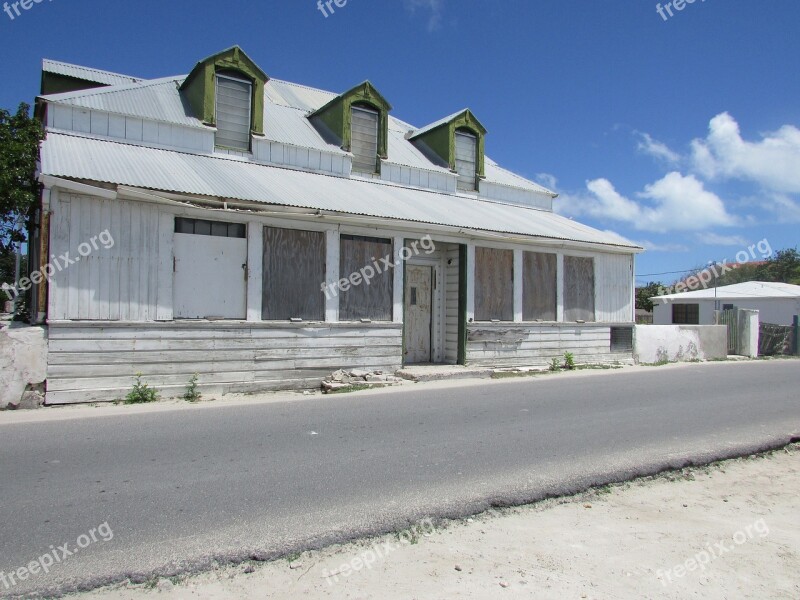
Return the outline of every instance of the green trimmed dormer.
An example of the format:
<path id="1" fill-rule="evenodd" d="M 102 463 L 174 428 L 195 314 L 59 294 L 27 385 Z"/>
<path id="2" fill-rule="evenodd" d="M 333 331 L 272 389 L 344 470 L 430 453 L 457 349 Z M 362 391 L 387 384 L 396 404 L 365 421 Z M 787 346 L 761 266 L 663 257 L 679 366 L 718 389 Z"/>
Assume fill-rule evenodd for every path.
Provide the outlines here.
<path id="1" fill-rule="evenodd" d="M 380 172 L 380 160 L 388 158 L 388 115 L 393 108 L 368 80 L 351 89 L 338 96 L 320 108 L 308 115 L 309 120 L 327 141 L 339 144 L 342 149 L 354 154 L 353 171 L 369 174 Z"/>
<path id="2" fill-rule="evenodd" d="M 431 124 L 412 133 L 408 139 L 434 162 L 448 168 L 459 175 L 458 189 L 462 191 L 478 191 L 478 180 L 485 177 L 485 138 L 487 130 L 468 108 Z"/>
<path id="3" fill-rule="evenodd" d="M 193 69 L 180 88 L 195 117 L 203 121 L 207 125 L 217 127 L 217 146 L 239 150 L 250 150 L 250 134 L 264 135 L 264 89 L 269 77 L 237 45 L 200 61 Z"/>

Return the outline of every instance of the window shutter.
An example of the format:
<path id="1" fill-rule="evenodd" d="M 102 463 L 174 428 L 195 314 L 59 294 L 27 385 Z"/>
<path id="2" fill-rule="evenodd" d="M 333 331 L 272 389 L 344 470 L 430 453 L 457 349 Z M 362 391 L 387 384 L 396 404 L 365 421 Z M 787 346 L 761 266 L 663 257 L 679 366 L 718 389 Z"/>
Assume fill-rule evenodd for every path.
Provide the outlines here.
<path id="1" fill-rule="evenodd" d="M 216 145 L 245 150 L 250 150 L 252 84 L 249 82 L 225 76 L 217 75 L 216 102 L 216 123 L 217 127 L 216 140 Z"/>
<path id="2" fill-rule="evenodd" d="M 375 173 L 377 165 L 379 115 L 377 111 L 353 106 L 352 111 L 351 151 L 354 155 L 353 162 L 353 171 L 365 173 Z"/>
<path id="3" fill-rule="evenodd" d="M 474 135 L 460 132 L 456 132 L 455 138 L 456 146 L 456 169 L 458 173 L 458 190 L 465 191 L 476 191 L 476 181 L 477 139 Z"/>

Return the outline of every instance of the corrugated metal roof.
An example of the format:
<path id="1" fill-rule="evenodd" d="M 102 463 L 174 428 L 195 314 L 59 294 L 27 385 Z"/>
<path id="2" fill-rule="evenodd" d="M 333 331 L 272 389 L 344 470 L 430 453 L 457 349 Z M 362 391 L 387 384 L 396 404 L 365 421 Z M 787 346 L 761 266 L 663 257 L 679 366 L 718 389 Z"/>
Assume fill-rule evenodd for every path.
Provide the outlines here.
<path id="1" fill-rule="evenodd" d="M 47 101 L 123 115 L 193 127 L 203 127 L 202 122 L 191 114 L 189 106 L 178 91 L 184 77 L 171 77 L 161 79 L 149 80 L 130 84 L 43 96 Z"/>
<path id="2" fill-rule="evenodd" d="M 42 70 L 47 73 L 51 73 L 107 85 L 123 85 L 142 81 L 142 79 L 130 76 L 97 69 L 90 68 L 52 60 L 48 59 L 44 59 L 42 63 Z"/>
<path id="3" fill-rule="evenodd" d="M 516 235 L 620 246 L 636 251 L 636 246 L 623 244 L 618 237 L 591 228 L 551 212 L 408 188 L 379 182 L 335 177 L 277 168 L 238 160 L 176 152 L 50 132 L 43 143 L 41 172 L 45 175 L 125 185 L 149 189 L 335 212 Z"/>
<path id="4" fill-rule="evenodd" d="M 179 91 L 185 75 L 103 88 L 45 96 L 48 101 L 118 114 L 194 127 L 203 127 L 202 122 L 193 116 Z M 307 115 L 334 99 L 337 94 L 271 78 L 265 86 L 265 136 L 268 140 L 291 145 L 338 153 L 342 152 L 338 146 L 326 142 L 308 120 Z M 388 142 L 389 162 L 429 171 L 444 172 L 450 171 L 433 163 L 411 142 L 404 137 L 412 130 L 416 135 L 425 130 L 417 130 L 410 124 L 390 116 Z M 487 156 L 485 181 L 555 196 L 550 190 L 501 168 Z M 427 130 L 446 122 L 464 112 L 463 110 L 425 128 Z"/>
<path id="5" fill-rule="evenodd" d="M 443 125 L 448 123 L 468 110 L 469 109 L 462 109 L 462 110 L 452 114 L 426 126 L 422 128 L 414 130 L 411 136 L 412 138 L 417 137 L 435 129 Z"/>
<path id="6" fill-rule="evenodd" d="M 694 299 L 727 299 L 768 298 L 800 298 L 800 286 L 784 283 L 750 281 L 721 287 L 653 297 L 656 299 L 671 300 Z"/>

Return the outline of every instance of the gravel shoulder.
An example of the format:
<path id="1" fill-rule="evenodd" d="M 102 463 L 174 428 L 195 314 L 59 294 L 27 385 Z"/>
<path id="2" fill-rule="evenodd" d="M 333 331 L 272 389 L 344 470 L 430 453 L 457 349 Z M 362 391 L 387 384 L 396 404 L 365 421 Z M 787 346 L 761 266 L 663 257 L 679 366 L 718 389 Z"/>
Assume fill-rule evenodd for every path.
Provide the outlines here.
<path id="1" fill-rule="evenodd" d="M 120 585 L 71 597 L 89 599 L 203 598 L 210 600 L 249 598 L 401 599 L 502 598 L 562 599 L 717 598 L 791 599 L 800 597 L 800 443 L 777 451 L 596 489 L 588 493 L 513 509 L 495 510 L 467 519 L 434 524 L 423 523 L 405 532 L 314 551 L 274 562 L 224 566 L 203 574 L 136 585 Z"/>

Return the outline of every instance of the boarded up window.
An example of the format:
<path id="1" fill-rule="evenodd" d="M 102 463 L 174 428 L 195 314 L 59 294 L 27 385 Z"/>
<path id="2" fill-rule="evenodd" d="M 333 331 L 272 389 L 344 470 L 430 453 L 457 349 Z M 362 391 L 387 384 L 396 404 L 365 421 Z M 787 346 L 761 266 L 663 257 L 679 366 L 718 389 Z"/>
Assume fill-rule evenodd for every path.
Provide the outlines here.
<path id="1" fill-rule="evenodd" d="M 252 84 L 247 81 L 217 74 L 216 83 L 216 145 L 249 151 L 250 145 L 251 117 Z"/>
<path id="2" fill-rule="evenodd" d="M 564 321 L 576 321 L 595 322 L 595 283 L 594 258 L 574 257 L 566 256 L 564 262 Z"/>
<path id="3" fill-rule="evenodd" d="M 555 321 L 557 317 L 557 258 L 555 254 L 524 252 L 523 271 L 523 319 L 527 321 L 541 320 L 546 321 Z"/>
<path id="4" fill-rule="evenodd" d="M 458 175 L 457 186 L 459 191 L 475 191 L 477 171 L 476 167 L 477 159 L 477 140 L 476 136 L 470 133 L 460 131 L 455 134 L 456 158 L 456 168 Z"/>
<path id="5" fill-rule="evenodd" d="M 387 269 L 380 263 L 380 259 L 393 256 L 392 240 L 348 235 L 342 235 L 340 239 L 340 284 L 339 288 L 340 304 L 340 320 L 345 321 L 369 320 L 376 321 L 391 321 L 393 316 L 393 302 L 394 278 L 392 269 Z M 361 279 L 373 273 L 375 275 L 367 282 L 361 280 L 357 286 L 343 280 L 350 280 L 352 274 L 361 274 Z M 375 262 L 379 262 L 379 268 L 375 267 Z M 378 273 L 378 268 L 384 272 Z M 354 278 L 357 282 L 360 278 Z"/>
<path id="6" fill-rule="evenodd" d="M 264 259 L 262 319 L 267 320 L 285 320 L 296 318 L 307 320 L 325 320 L 325 299 L 322 286 L 326 279 L 325 268 L 325 233 L 268 227 L 264 228 Z"/>
<path id="7" fill-rule="evenodd" d="M 514 314 L 513 307 L 513 251 L 477 247 L 475 258 L 475 321 L 513 321 Z"/>
<path id="8" fill-rule="evenodd" d="M 378 137 L 379 112 L 362 107 L 352 107 L 351 150 L 353 154 L 353 171 L 367 173 L 375 173 L 377 169 Z"/>

